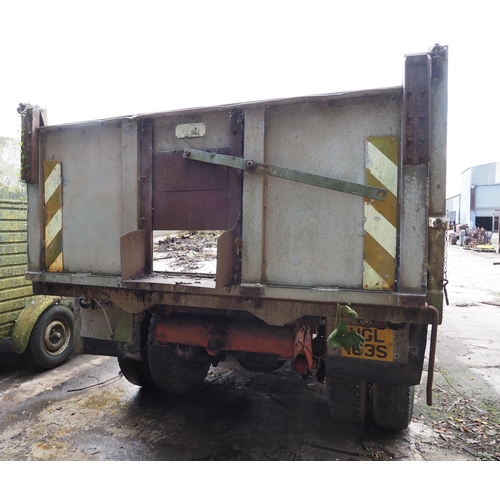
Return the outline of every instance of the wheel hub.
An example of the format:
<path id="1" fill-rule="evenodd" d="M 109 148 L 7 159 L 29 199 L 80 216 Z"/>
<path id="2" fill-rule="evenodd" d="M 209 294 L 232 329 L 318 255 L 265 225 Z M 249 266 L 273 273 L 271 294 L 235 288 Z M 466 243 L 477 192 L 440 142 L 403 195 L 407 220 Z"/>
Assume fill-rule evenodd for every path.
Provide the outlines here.
<path id="1" fill-rule="evenodd" d="M 62 322 L 58 320 L 54 320 L 48 324 L 45 330 L 44 337 L 44 347 L 47 353 L 52 355 L 56 355 L 63 351 L 68 344 L 70 340 L 70 336 L 65 326 Z"/>

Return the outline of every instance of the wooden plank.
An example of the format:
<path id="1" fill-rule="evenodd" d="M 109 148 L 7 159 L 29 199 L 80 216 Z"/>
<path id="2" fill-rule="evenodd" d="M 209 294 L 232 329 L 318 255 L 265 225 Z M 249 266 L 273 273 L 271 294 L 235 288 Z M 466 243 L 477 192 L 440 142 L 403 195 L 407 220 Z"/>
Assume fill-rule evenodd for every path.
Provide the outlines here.
<path id="1" fill-rule="evenodd" d="M 0 302 L 0 318 L 2 314 L 8 313 L 12 311 L 19 311 L 25 308 L 31 299 L 31 295 L 30 297 L 24 297 L 11 300 L 2 302 Z"/>
<path id="2" fill-rule="evenodd" d="M 27 223 L 26 221 L 18 220 L 0 220 L 0 232 L 13 231 L 25 233 L 26 233 L 27 229 Z"/>
<path id="3" fill-rule="evenodd" d="M 26 271 L 26 265 L 23 265 L 19 266 L 14 266 L 2 268 L 0 268 L 0 278 L 6 278 L 16 276 L 23 276 Z"/>
<path id="4" fill-rule="evenodd" d="M 1 299 L 0 303 L 16 299 L 22 298 L 29 297 L 33 295 L 33 289 L 31 284 L 22 287 L 16 288 L 4 289 L 0 295 Z"/>
<path id="5" fill-rule="evenodd" d="M 23 204 L 19 210 L 9 207 L 0 207 L 0 220 L 20 220 L 27 221 L 27 211 Z"/>
<path id="6" fill-rule="evenodd" d="M 20 254 L 5 255 L 4 254 L 0 260 L 0 263 L 2 267 L 17 265 L 23 264 L 27 264 L 27 254 L 23 253 Z"/>
<path id="7" fill-rule="evenodd" d="M 32 283 L 24 278 L 24 272 L 15 277 L 0 278 L 0 291 L 5 290 L 9 288 L 13 288 L 27 286 Z"/>
<path id="8" fill-rule="evenodd" d="M 27 243 L 3 243 L 5 244 L 0 244 L 0 255 L 19 254 L 26 254 L 27 252 Z"/>
<path id="9" fill-rule="evenodd" d="M 8 243 L 25 242 L 27 241 L 26 232 L 0 232 L 0 244 L 3 243 Z"/>

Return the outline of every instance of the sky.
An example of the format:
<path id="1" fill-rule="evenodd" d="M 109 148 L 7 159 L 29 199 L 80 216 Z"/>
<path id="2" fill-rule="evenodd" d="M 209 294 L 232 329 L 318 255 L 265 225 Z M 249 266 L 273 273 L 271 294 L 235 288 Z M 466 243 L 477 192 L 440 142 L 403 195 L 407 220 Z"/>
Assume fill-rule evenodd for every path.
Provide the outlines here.
<path id="1" fill-rule="evenodd" d="M 402 85 L 404 54 L 425 52 L 436 43 L 449 46 L 449 88 L 447 197 L 460 193 L 460 173 L 472 166 L 500 161 L 499 121 L 500 105 L 500 41 L 497 11 L 493 0 L 404 2 L 391 0 L 335 2 L 314 0 L 289 2 L 268 0 L 238 1 L 217 0 L 151 1 L 107 0 L 79 2 L 51 0 L 4 0 L 0 17 L 1 76 L 0 81 L 0 136 L 18 137 L 21 122 L 16 110 L 19 102 L 29 102 L 47 109 L 49 125 L 118 116 L 204 106 Z"/>

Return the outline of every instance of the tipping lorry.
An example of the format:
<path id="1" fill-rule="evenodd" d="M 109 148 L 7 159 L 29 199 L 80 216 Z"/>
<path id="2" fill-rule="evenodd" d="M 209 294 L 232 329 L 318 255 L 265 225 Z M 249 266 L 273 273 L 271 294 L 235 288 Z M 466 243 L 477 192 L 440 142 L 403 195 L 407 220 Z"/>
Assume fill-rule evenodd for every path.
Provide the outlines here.
<path id="1" fill-rule="evenodd" d="M 438 324 L 441 320 L 444 281 L 447 90 L 447 47 L 436 45 L 430 51 L 405 56 L 403 86 L 173 111 L 49 126 L 38 106 L 23 109 L 23 175 L 28 190 L 28 278 L 37 294 L 73 297 L 78 331 L 77 352 L 115 356 L 126 379 L 137 386 L 159 388 L 169 393 L 184 394 L 202 385 L 209 369 L 232 355 L 248 370 L 274 371 L 288 361 L 297 373 L 326 382 L 330 410 L 335 420 L 361 423 L 370 412 L 380 427 L 404 430 L 412 419 L 414 389 L 421 381 L 425 350 L 429 346 L 428 403 L 432 402 L 432 376 Z M 216 264 L 212 272 L 162 270 L 155 266 L 156 235 L 217 231 Z"/>

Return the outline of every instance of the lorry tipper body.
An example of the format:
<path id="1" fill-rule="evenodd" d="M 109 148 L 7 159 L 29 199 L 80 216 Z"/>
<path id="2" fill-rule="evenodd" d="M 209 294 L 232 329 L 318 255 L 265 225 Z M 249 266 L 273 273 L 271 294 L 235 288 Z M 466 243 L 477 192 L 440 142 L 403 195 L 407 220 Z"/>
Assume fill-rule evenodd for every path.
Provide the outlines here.
<path id="1" fill-rule="evenodd" d="M 412 419 L 414 388 L 421 380 L 429 324 L 431 329 L 428 384 L 429 404 L 437 328 L 442 314 L 444 277 L 447 90 L 447 48 L 437 45 L 428 52 L 405 56 L 403 86 L 138 115 L 48 127 L 38 106 L 23 109 L 23 175 L 28 191 L 28 276 L 37 294 L 74 297 L 79 336 L 76 352 L 116 356 L 124 376 L 134 384 L 182 394 L 201 386 L 210 368 L 232 354 L 247 370 L 274 371 L 288 361 L 299 374 L 326 380 L 330 409 L 336 420 L 362 423 L 369 411 L 379 426 L 403 430 Z M 154 267 L 155 236 L 218 231 L 216 265 L 212 273 Z"/>

